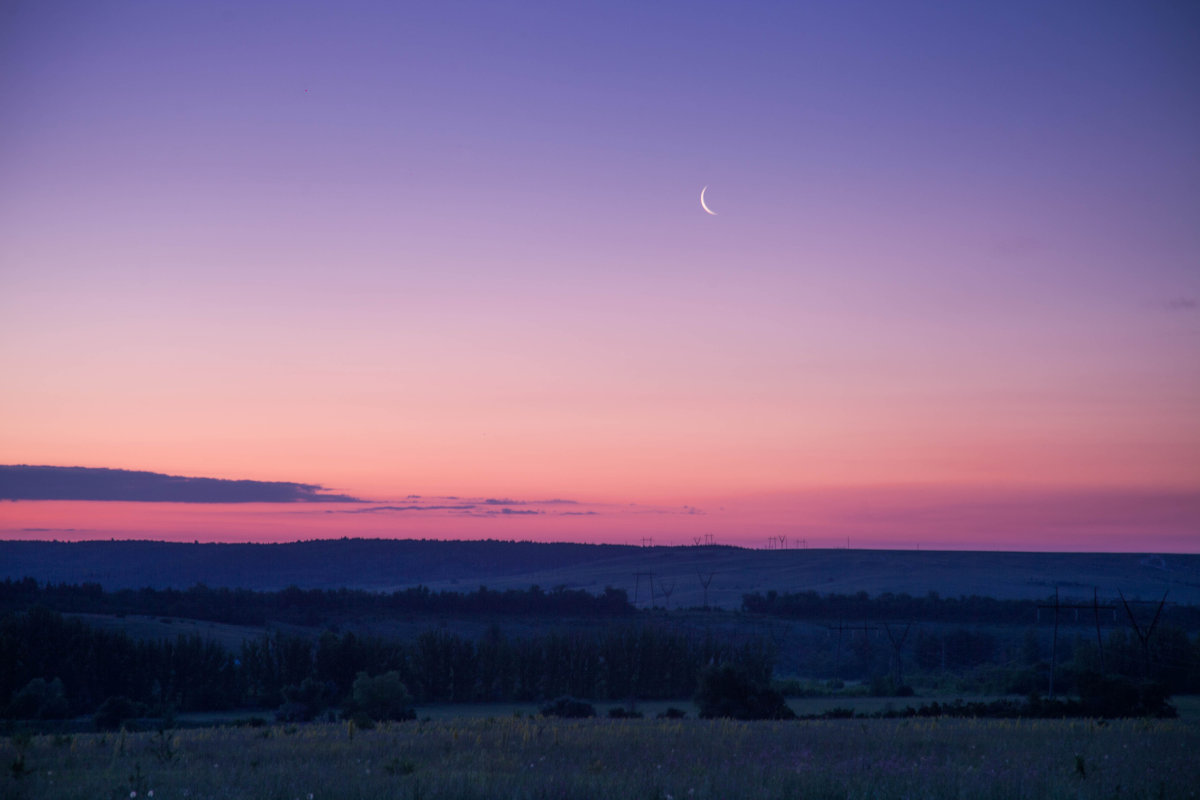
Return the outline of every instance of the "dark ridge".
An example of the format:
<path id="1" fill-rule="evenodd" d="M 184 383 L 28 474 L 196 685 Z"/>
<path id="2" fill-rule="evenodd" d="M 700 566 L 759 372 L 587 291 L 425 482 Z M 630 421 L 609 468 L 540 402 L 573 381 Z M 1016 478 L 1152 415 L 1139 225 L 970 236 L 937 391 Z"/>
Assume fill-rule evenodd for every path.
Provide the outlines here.
<path id="1" fill-rule="evenodd" d="M 540 570 L 557 570 L 638 549 L 628 546 L 525 542 L 364 539 L 310 540 L 278 544 L 230 543 L 174 543 L 154 541 L 0 542 L 0 577 L 32 577 L 46 582 L 96 582 L 108 589 L 133 588 L 186 588 L 199 583 L 215 587 L 241 587 L 275 591 L 292 585 L 304 588 L 352 588 L 383 589 L 442 581 L 473 581 Z"/>
<path id="2" fill-rule="evenodd" d="M 933 591 L 945 598 L 976 595 L 1005 599 L 1073 598 L 1090 603 L 1094 593 L 1111 600 L 1120 593 L 1130 599 L 1158 602 L 1166 592 L 1168 603 L 1200 605 L 1200 555 L 1111 553 L 1034 553 L 977 551 L 757 550 L 726 546 L 664 547 L 484 540 L 342 539 L 266 544 L 171 543 L 159 541 L 0 541 L 0 577 L 58 583 L 96 583 L 108 590 L 149 587 L 186 589 L 195 585 L 276 591 L 291 586 L 307 589 L 358 589 L 389 592 L 422 584 L 435 591 L 473 589 L 482 584 L 493 590 L 564 587 L 598 593 L 608 586 L 626 591 L 635 606 L 657 605 L 678 608 L 708 605 L 732 609 L 742 607 L 746 597 L 776 591 L 778 600 L 797 602 L 810 595 L 905 594 L 920 598 Z M 767 613 L 789 613 L 790 609 L 761 609 Z M 675 589 L 669 599 L 662 592 L 670 585 Z"/>

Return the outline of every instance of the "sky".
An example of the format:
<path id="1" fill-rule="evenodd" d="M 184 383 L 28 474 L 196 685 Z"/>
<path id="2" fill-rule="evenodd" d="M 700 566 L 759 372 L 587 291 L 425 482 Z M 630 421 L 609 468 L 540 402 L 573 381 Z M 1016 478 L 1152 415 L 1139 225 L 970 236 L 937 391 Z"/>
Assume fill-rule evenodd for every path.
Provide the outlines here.
<path id="1" fill-rule="evenodd" d="M 38 2 L 0 4 L 0 464 L 87 467 L 318 486 L 364 504 L 230 504 L 49 500 L 0 501 L 0 537 L 271 539 L 358 535 L 686 543 L 708 535 L 725 544 L 926 547 L 1200 552 L 1200 7 L 1187 2 L 545 2 Z"/>

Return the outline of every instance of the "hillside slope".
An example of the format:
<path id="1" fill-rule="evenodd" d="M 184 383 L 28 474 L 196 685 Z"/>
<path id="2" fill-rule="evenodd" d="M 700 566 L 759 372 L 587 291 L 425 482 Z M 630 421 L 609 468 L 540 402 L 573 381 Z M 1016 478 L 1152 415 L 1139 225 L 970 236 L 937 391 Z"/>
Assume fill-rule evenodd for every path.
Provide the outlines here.
<path id="1" fill-rule="evenodd" d="M 1200 605 L 1200 555 L 1164 555 L 955 551 L 755 550 L 727 547 L 642 547 L 524 542 L 345 539 L 276 544 L 194 544 L 136 541 L 45 542 L 19 541 L 0 542 L 0 578 L 32 577 L 42 581 L 100 584 L 107 588 L 222 586 L 275 590 L 291 585 L 307 588 L 348 587 L 387 591 L 422 584 L 436 589 L 513 588 L 534 584 L 602 591 L 606 585 L 625 589 L 639 606 L 654 603 L 673 607 L 701 605 L 705 599 L 704 581 L 708 581 L 708 604 L 737 608 L 746 592 L 815 590 L 820 593 L 889 592 L 922 595 L 932 591 L 948 596 L 979 594 L 1003 598 L 1044 598 L 1059 590 L 1064 597 L 1091 597 L 1094 586 L 1101 596 L 1158 599 L 1166 591 L 1173 602 Z"/>

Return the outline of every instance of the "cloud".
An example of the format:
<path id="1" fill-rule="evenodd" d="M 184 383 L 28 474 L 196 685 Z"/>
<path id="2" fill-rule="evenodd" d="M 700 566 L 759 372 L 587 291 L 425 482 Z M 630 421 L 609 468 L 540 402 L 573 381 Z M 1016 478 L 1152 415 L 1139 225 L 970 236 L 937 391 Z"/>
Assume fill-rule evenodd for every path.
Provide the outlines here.
<path id="1" fill-rule="evenodd" d="M 691 516 L 700 515 L 707 515 L 704 510 L 694 506 L 685 505 L 677 507 L 643 507 L 637 504 L 630 504 L 630 507 L 634 509 L 626 513 L 641 515 L 687 515 Z"/>
<path id="2" fill-rule="evenodd" d="M 1181 297 L 1170 300 L 1166 304 L 1166 309 L 1173 311 L 1195 311 L 1200 305 L 1195 298 L 1187 297 Z"/>
<path id="3" fill-rule="evenodd" d="M 324 509 L 323 514 L 366 514 L 420 512 L 449 512 L 458 515 L 481 517 L 497 517 L 503 515 L 542 515 L 550 513 L 557 515 L 579 515 L 592 514 L 596 512 L 573 512 L 547 511 L 537 506 L 578 506 L 578 501 L 559 499 L 527 501 L 510 498 L 460 498 L 456 496 L 426 497 L 423 503 L 402 503 L 386 505 L 371 505 L 367 507 L 343 509 Z M 421 499 L 421 495 L 408 495 L 404 500 Z"/>
<path id="4" fill-rule="evenodd" d="M 202 503 L 251 503 L 364 502 L 348 495 L 326 493 L 321 485 L 294 483 L 173 476 L 153 472 L 98 468 L 15 465 L 0 465 L 0 500 L 69 500 Z"/>
<path id="5" fill-rule="evenodd" d="M 540 510 L 528 509 L 516 509 L 504 507 L 506 508 L 495 508 L 468 510 L 458 512 L 463 516 L 482 518 L 497 518 L 503 516 L 517 515 L 526 516 L 542 515 L 546 513 Z"/>
<path id="6" fill-rule="evenodd" d="M 383 512 L 435 511 L 447 511 L 468 510 L 476 508 L 476 504 L 458 504 L 456 505 L 411 505 L 401 506 L 389 505 L 350 509 L 325 510 L 325 513 L 350 514 L 367 514 Z"/>
<path id="7" fill-rule="evenodd" d="M 509 498 L 489 498 L 482 501 L 484 505 L 506 506 L 547 505 L 579 505 L 579 501 L 558 498 L 543 500 L 525 501 L 527 500 L 517 500 Z"/>

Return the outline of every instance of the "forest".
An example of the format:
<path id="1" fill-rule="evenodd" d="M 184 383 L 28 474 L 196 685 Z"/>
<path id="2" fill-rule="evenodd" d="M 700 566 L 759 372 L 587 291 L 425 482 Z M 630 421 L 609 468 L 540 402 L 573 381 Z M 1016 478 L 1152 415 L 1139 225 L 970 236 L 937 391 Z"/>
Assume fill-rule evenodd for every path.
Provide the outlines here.
<path id="1" fill-rule="evenodd" d="M 1195 619 L 1194 607 L 1165 607 L 1151 624 L 1109 624 L 1092 635 L 1085 619 L 1054 632 L 1032 624 L 1041 604 L 980 598 L 791 594 L 746 595 L 742 612 L 637 610 L 621 590 L 607 589 L 600 596 L 567 589 L 437 592 L 421 587 L 391 593 L 288 589 L 277 592 L 219 589 L 105 591 L 100 585 L 43 584 L 27 579 L 0 583 L 0 714 L 9 719 L 52 719 L 98 713 L 109 703 L 127 703 L 127 712 L 161 717 L 186 712 L 253 709 L 300 721 L 352 707 L 358 679 L 389 676 L 413 703 L 543 702 L 560 696 L 619 702 L 692 698 L 706 666 L 730 664 L 758 686 L 770 682 L 791 694 L 838 689 L 848 680 L 879 696 L 912 694 L 911 684 L 988 694 L 1076 693 L 1107 678 L 1155 684 L 1165 693 L 1200 693 L 1200 641 L 1179 624 Z M 231 648 L 194 634 L 154 639 L 86 624 L 76 614 L 161 615 L 253 626 L 261 631 Z M 402 615 L 427 623 L 410 636 L 389 638 L 353 630 L 353 620 Z M 452 620 L 477 620 L 456 630 Z M 917 625 L 897 620 L 928 617 Z"/>
<path id="2" fill-rule="evenodd" d="M 152 715 L 245 708 L 279 710 L 283 718 L 310 719 L 347 701 L 361 672 L 373 676 L 395 672 L 417 703 L 453 703 L 542 700 L 563 695 L 609 700 L 690 698 L 696 688 L 701 668 L 710 663 L 733 664 L 762 683 L 768 680 L 774 667 L 770 647 L 759 640 L 734 645 L 714 638 L 697 638 L 653 624 L 617 625 L 597 631 L 553 632 L 523 638 L 509 637 L 494 626 L 478 641 L 432 628 L 408 642 L 327 630 L 316 638 L 274 632 L 246 642 L 237 653 L 194 635 L 168 640 L 136 640 L 119 631 L 103 631 L 43 607 L 4 616 L 0 621 L 0 696 L 9 700 L 4 714 L 21 718 L 56 718 L 92 713 L 112 698 L 128 698 Z"/>
<path id="3" fill-rule="evenodd" d="M 273 622 L 313 626 L 366 615 L 431 614 L 523 616 L 542 615 L 589 617 L 614 617 L 631 615 L 635 611 L 623 590 L 607 588 L 599 595 L 558 587 L 548 592 L 535 585 L 525 590 L 510 589 L 499 592 L 482 587 L 472 592 L 433 591 L 423 586 L 386 593 L 343 588 L 334 590 L 302 589 L 292 586 L 277 592 L 196 585 L 186 590 L 145 588 L 107 591 L 99 584 L 42 584 L 31 578 L 0 581 L 0 613 L 39 605 L 65 613 L 130 614 L 165 616 L 242 625 L 262 625 Z"/>
<path id="4" fill-rule="evenodd" d="M 315 626 L 368 615 L 445 614 L 460 616 L 544 616 L 594 618 L 632 617 L 637 611 L 624 590 L 607 587 L 599 594 L 564 587 L 492 590 L 483 585 L 474 591 L 434 591 L 422 585 L 387 593 L 356 589 L 303 589 L 293 586 L 277 591 L 195 585 L 187 589 L 151 588 L 107 590 L 97 583 L 43 583 L 29 577 L 0 581 L 0 612 L 24 610 L 38 605 L 65 613 L 132 614 L 174 617 L 241 625 L 280 623 Z M 743 594 L 742 611 L 752 614 L 811 621 L 849 620 L 872 621 L 918 620 L 924 623 L 1027 626 L 1049 616 L 1047 606 L 1053 598 L 1038 600 L 999 599 L 983 596 L 942 597 L 934 591 L 922 596 L 887 593 L 871 596 L 866 593 L 771 592 Z M 1161 622 L 1188 631 L 1200 631 L 1200 607 L 1167 603 L 1162 607 Z M 1108 624 L 1123 624 L 1127 615 L 1119 601 L 1099 601 Z M 1083 611 L 1083 622 L 1091 622 L 1091 609 Z M 1082 612 L 1075 610 L 1072 617 L 1077 622 Z"/>
<path id="5" fill-rule="evenodd" d="M 865 591 L 852 594 L 820 594 L 814 591 L 788 593 L 770 592 L 743 594 L 742 610 L 753 613 L 807 620 L 851 620 L 876 621 L 919 620 L 926 623 L 955 623 L 1025 625 L 1049 616 L 1053 596 L 1041 600 L 1003 599 L 977 595 L 944 598 L 936 592 L 915 596 L 904 593 L 884 593 L 870 597 Z M 1200 630 L 1200 607 L 1163 603 L 1161 621 L 1190 631 Z M 1123 622 L 1127 614 L 1119 598 L 1098 600 L 1089 595 L 1082 602 L 1074 600 L 1072 618 L 1091 622 L 1092 609 L 1074 609 L 1074 605 L 1090 605 L 1095 601 L 1109 622 Z M 1133 606 L 1144 606 L 1148 603 L 1136 602 Z"/>

